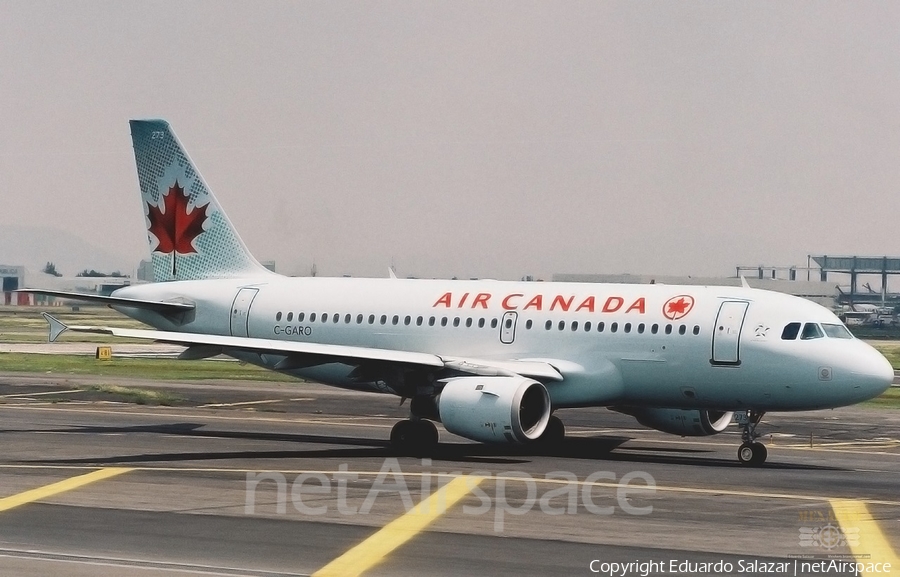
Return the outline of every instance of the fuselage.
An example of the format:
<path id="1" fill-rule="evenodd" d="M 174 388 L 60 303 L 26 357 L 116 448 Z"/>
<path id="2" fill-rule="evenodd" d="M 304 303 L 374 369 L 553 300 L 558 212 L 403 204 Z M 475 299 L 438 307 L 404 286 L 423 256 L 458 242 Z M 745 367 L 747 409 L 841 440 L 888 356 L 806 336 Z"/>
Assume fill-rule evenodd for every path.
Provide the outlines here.
<path id="1" fill-rule="evenodd" d="M 178 320 L 145 310 L 116 306 L 119 311 L 161 330 L 250 337 L 432 353 L 440 356 L 494 360 L 544 360 L 564 374 L 563 381 L 546 383 L 554 407 L 609 406 L 681 407 L 732 410 L 790 411 L 829 408 L 856 403 L 881 394 L 893 380 L 893 370 L 885 358 L 868 344 L 852 337 L 833 312 L 804 299 L 773 292 L 737 287 L 519 282 L 329 278 L 290 278 L 274 275 L 251 279 L 228 279 L 166 282 L 128 287 L 115 292 L 116 296 L 156 300 L 177 300 L 194 304 L 196 311 Z M 298 376 L 350 389 L 375 386 L 360 380 L 353 366 L 337 362 L 289 371 Z M 236 352 L 232 355 L 272 369 L 284 356 Z"/>

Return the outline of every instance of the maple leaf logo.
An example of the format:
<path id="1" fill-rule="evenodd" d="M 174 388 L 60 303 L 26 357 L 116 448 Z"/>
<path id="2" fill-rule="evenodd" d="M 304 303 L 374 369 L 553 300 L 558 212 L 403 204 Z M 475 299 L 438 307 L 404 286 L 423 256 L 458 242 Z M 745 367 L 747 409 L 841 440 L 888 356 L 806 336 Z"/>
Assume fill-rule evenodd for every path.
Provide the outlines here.
<path id="1" fill-rule="evenodd" d="M 687 315 L 694 305 L 694 298 L 688 295 L 681 295 L 670 298 L 663 306 L 663 315 L 670 320 L 677 320 Z"/>
<path id="2" fill-rule="evenodd" d="M 189 198 L 176 179 L 174 184 L 163 196 L 163 208 L 148 203 L 149 232 L 157 239 L 157 246 L 152 250 L 161 254 L 173 254 L 173 277 L 176 273 L 175 262 L 176 254 L 185 255 L 198 252 L 193 245 L 193 241 L 203 232 L 203 225 L 206 221 L 207 217 L 208 204 L 201 207 L 195 207 L 189 214 L 187 209 Z"/>

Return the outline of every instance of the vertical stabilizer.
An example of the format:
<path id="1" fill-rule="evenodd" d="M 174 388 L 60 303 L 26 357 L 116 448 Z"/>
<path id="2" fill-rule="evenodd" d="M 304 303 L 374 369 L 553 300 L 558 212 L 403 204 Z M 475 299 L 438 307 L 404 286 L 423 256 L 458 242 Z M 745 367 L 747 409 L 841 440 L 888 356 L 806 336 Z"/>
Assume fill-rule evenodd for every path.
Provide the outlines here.
<path id="1" fill-rule="evenodd" d="M 252 277 L 271 274 L 254 259 L 186 153 L 167 122 L 162 120 L 132 120 L 130 124 L 141 194 L 143 212 L 147 229 L 155 281 L 188 280 L 219 278 Z"/>

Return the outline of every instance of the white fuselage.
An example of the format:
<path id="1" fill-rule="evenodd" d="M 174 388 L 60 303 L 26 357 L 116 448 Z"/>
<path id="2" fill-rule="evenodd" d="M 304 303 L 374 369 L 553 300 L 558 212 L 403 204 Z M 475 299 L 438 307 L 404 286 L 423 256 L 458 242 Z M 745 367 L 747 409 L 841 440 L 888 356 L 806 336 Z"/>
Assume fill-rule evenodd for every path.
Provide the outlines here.
<path id="1" fill-rule="evenodd" d="M 894 372 L 883 356 L 861 340 L 831 336 L 782 338 L 789 323 L 844 327 L 832 312 L 805 299 L 761 290 L 731 287 L 476 281 L 325 278 L 290 278 L 273 275 L 259 278 L 167 282 L 123 288 L 115 296 L 193 303 L 196 311 L 175 321 L 150 311 L 118 306 L 117 310 L 162 330 L 356 346 L 378 349 L 426 352 L 441 356 L 495 360 L 543 360 L 563 373 L 563 381 L 546 383 L 554 407 L 615 405 L 777 411 L 820 409 L 852 404 L 881 394 Z M 352 366 L 336 362 L 289 371 L 299 376 L 346 388 L 377 388 L 377 384 L 362 382 Z M 285 356 L 225 351 L 234 356 L 271 368 Z"/>

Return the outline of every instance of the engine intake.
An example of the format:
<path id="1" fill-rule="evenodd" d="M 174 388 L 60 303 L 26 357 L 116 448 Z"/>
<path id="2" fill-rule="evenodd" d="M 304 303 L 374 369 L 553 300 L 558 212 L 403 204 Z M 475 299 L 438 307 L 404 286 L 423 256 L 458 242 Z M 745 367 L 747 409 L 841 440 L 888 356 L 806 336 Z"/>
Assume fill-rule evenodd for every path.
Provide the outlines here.
<path id="1" fill-rule="evenodd" d="M 626 407 L 619 410 L 635 417 L 640 424 L 664 432 L 684 436 L 708 436 L 723 432 L 733 418 L 733 412 L 691 409 L 647 408 Z"/>
<path id="2" fill-rule="evenodd" d="M 447 381 L 438 399 L 438 412 L 442 423 L 449 432 L 472 440 L 487 443 L 526 443 L 537 439 L 546 429 L 551 410 L 550 398 L 546 388 L 539 382 L 522 377 L 461 377 Z"/>

